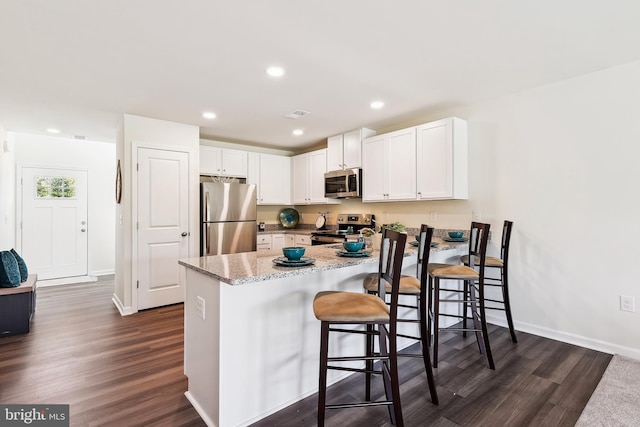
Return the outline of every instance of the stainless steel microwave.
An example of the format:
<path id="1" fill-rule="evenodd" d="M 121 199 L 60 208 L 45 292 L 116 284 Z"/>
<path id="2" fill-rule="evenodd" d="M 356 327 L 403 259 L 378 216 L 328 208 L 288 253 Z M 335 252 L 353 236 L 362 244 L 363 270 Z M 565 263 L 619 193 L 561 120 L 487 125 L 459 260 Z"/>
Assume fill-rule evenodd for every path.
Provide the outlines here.
<path id="1" fill-rule="evenodd" d="M 362 171 L 359 167 L 355 169 L 349 169 L 333 171 L 325 173 L 324 177 L 325 183 L 325 198 L 357 198 L 361 197 Z"/>

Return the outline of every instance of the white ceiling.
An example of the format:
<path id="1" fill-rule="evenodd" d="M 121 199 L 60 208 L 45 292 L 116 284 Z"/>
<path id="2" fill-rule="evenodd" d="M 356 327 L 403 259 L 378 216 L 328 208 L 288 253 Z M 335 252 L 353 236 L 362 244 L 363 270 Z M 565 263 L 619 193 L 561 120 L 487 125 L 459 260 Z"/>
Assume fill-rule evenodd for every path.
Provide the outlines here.
<path id="1" fill-rule="evenodd" d="M 458 105 L 464 105 L 640 59 L 640 1 L 544 0 L 533 1 L 499 0 L 187 0 L 0 0 L 0 123 L 8 130 L 43 134 L 48 127 L 59 128 L 64 136 L 81 135 L 94 140 L 115 140 L 115 127 L 125 113 L 200 126 L 201 138 L 248 143 L 293 150 L 313 145 L 326 137 L 362 126 L 379 129 Z M 285 67 L 286 76 L 275 80 L 264 73 L 272 63 Z M 299 108 L 311 112 L 296 121 L 282 116 Z M 381 99 L 387 105 L 381 110 L 371 110 L 370 101 Z M 213 111 L 219 116 L 210 122 L 200 117 L 203 111 Z M 292 136 L 292 129 L 304 129 L 304 136 Z"/>

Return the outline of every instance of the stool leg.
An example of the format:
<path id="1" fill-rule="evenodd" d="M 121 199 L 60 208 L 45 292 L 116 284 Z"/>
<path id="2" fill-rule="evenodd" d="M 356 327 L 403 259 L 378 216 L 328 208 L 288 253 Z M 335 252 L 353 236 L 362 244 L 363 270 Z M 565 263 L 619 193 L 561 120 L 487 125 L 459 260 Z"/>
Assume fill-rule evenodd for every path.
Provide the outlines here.
<path id="1" fill-rule="evenodd" d="M 488 331 L 487 326 L 484 299 L 484 286 L 479 283 L 479 300 L 481 321 L 483 340 L 484 338 L 484 346 L 486 350 L 486 354 L 488 361 L 490 369 L 495 369 L 495 367 L 490 346 Z"/>
<path id="2" fill-rule="evenodd" d="M 417 296 L 417 306 L 419 307 L 420 333 L 424 366 L 427 377 L 432 402 L 437 406 L 439 403 L 434 376 L 431 364 L 429 344 L 430 338 L 427 331 L 427 325 L 428 321 L 427 316 L 427 309 L 424 298 Z"/>
<path id="3" fill-rule="evenodd" d="M 462 323 L 463 333 L 463 337 L 466 338 L 467 334 L 466 328 L 467 330 L 468 310 L 468 305 L 467 303 L 463 303 L 463 312 L 462 316 L 463 325 Z M 470 291 L 468 282 L 464 281 L 463 284 L 463 300 L 467 300 Z"/>
<path id="4" fill-rule="evenodd" d="M 325 419 L 327 370 L 328 360 L 329 323 L 323 321 L 321 324 L 321 335 L 320 352 L 319 375 L 318 407 L 317 420 L 318 427 L 323 427 Z"/>
<path id="5" fill-rule="evenodd" d="M 434 342 L 433 347 L 433 367 L 437 369 L 438 355 L 438 349 L 439 321 L 439 289 L 440 287 L 439 278 L 436 277 L 434 280 L 433 295 L 433 338 Z"/>
<path id="6" fill-rule="evenodd" d="M 370 402 L 371 398 L 371 379 L 372 375 L 371 372 L 373 369 L 374 364 L 373 360 L 365 360 L 365 367 L 367 371 L 365 375 L 365 400 Z M 367 356 L 372 356 L 374 353 L 374 340 L 373 336 L 374 328 L 372 324 L 367 324 L 366 327 L 365 354 Z"/>
<path id="7" fill-rule="evenodd" d="M 382 360 L 382 373 L 384 384 L 386 399 L 391 400 L 393 404 L 388 407 L 391 423 L 399 427 L 404 427 L 401 408 L 400 395 L 397 360 L 397 349 L 395 340 L 389 340 L 388 333 L 386 326 L 382 324 L 378 326 L 380 339 L 379 343 L 381 356 L 388 356 L 388 360 Z"/>
<path id="8" fill-rule="evenodd" d="M 512 342 L 517 344 L 517 338 L 515 332 L 510 305 L 510 301 L 508 287 L 508 275 L 507 268 L 503 267 L 501 270 L 502 285 L 503 301 L 507 320 L 511 336 Z"/>
<path id="9" fill-rule="evenodd" d="M 478 303 L 475 292 L 475 287 L 472 282 L 467 282 L 464 286 L 468 289 L 468 293 L 469 301 L 464 305 L 468 304 L 471 306 L 471 310 L 474 328 L 477 342 L 480 353 L 484 354 L 485 352 L 484 338 L 481 331 L 482 329 L 482 324 L 480 319 L 478 307 Z"/>

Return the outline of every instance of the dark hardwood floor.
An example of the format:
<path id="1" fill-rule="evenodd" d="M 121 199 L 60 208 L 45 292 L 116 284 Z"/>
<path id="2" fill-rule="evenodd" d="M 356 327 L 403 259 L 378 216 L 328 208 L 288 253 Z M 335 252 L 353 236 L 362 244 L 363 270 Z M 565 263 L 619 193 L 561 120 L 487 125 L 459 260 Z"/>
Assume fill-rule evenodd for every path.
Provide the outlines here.
<path id="1" fill-rule="evenodd" d="M 111 302 L 113 279 L 91 283 L 39 289 L 36 310 L 30 334 L 0 338 L 0 403 L 70 403 L 71 426 L 205 426 L 183 394 L 188 383 L 183 373 L 183 305 L 176 305 L 143 311 L 131 316 L 121 317 Z M 458 334 L 441 334 L 441 350 L 436 377 L 441 403 L 437 407 L 430 403 L 423 368 L 419 359 L 401 359 L 401 374 L 403 411 L 406 426 L 573 426 L 609 363 L 611 355 L 519 332 L 519 344 L 512 344 L 507 329 L 491 326 L 491 341 L 496 367 L 495 371 L 490 370 L 471 337 L 464 339 Z M 314 426 L 316 418 L 316 394 L 257 422 L 253 426 Z M 385 408 L 359 408 L 328 411 L 327 426 L 391 426 Z M 361 399 L 363 391 L 362 377 L 355 375 L 328 389 L 328 400 Z M 378 379 L 375 389 L 379 396 L 383 391 Z"/>

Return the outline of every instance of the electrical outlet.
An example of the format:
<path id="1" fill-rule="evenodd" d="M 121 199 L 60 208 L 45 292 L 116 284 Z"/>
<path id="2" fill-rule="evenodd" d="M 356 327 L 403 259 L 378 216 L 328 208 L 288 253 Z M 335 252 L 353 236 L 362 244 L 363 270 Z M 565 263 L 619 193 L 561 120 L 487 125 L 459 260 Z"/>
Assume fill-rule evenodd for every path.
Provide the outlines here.
<path id="1" fill-rule="evenodd" d="M 199 296 L 197 296 L 196 312 L 198 316 L 205 320 L 205 308 L 206 304 L 205 299 Z"/>
<path id="2" fill-rule="evenodd" d="M 620 298 L 620 310 L 625 311 L 631 312 L 635 312 L 635 298 L 631 296 L 627 296 L 621 295 Z"/>
<path id="3" fill-rule="evenodd" d="M 430 220 L 433 221 L 437 221 L 437 217 L 438 215 L 436 211 L 431 211 L 430 214 Z"/>
<path id="4" fill-rule="evenodd" d="M 383 213 L 384 220 L 389 220 L 389 213 Z"/>
<path id="5" fill-rule="evenodd" d="M 481 211 L 477 210 L 472 212 L 472 216 L 474 221 L 481 221 Z"/>

